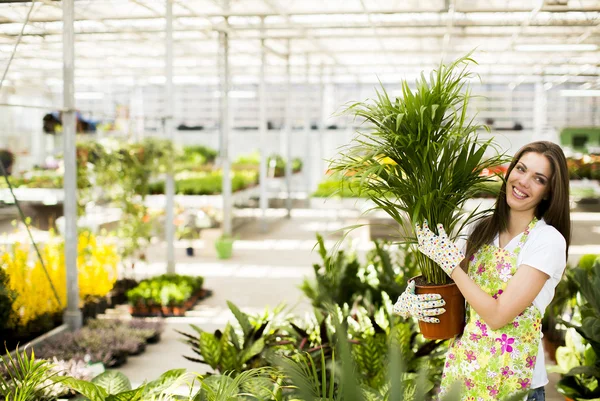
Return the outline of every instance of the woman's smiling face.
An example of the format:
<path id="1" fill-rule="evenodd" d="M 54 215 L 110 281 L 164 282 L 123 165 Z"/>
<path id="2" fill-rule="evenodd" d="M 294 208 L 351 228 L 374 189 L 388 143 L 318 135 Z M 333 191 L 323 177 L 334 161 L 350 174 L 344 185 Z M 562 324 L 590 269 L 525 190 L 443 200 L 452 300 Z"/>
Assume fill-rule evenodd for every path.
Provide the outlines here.
<path id="1" fill-rule="evenodd" d="M 550 181 L 552 174 L 552 168 L 550 162 L 543 154 L 533 152 L 523 154 L 511 172 L 507 180 L 506 191 L 506 196 L 507 202 L 511 210 L 521 212 L 530 210 L 535 212 L 535 208 L 539 205 L 543 198 L 547 196 L 550 189 Z"/>

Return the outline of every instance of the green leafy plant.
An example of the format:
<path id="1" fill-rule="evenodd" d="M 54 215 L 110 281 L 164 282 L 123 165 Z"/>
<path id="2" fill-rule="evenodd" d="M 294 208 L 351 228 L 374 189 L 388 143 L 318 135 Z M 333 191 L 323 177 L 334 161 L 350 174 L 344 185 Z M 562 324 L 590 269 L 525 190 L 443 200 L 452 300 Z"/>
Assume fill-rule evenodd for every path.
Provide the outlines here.
<path id="1" fill-rule="evenodd" d="M 174 389 L 184 383 L 186 378 L 185 369 L 175 369 L 166 372 L 156 380 L 142 385 L 136 389 L 132 389 L 132 386 L 129 380 L 123 373 L 115 371 L 107 371 L 95 377 L 91 382 L 72 378 L 63 379 L 61 383 L 79 393 L 91 401 L 120 401 L 163 400 L 175 400 L 171 395 Z M 185 399 L 191 400 L 194 398 L 190 397 Z"/>
<path id="2" fill-rule="evenodd" d="M 467 71 L 468 64 L 474 61 L 467 55 L 447 65 L 441 65 L 429 75 L 429 81 L 423 74 L 416 84 L 416 91 L 412 90 L 407 81 L 402 81 L 402 96 L 391 100 L 385 89 L 377 93 L 377 99 L 371 102 L 361 102 L 350 105 L 345 111 L 368 123 L 368 132 L 360 132 L 354 140 L 342 150 L 338 158 L 331 162 L 331 169 L 346 176 L 365 190 L 378 209 L 383 210 L 395 220 L 408 232 L 412 232 L 414 224 L 427 220 L 432 228 L 441 223 L 452 238 L 466 225 L 484 216 L 486 212 L 477 210 L 467 213 L 462 208 L 464 203 L 479 191 L 482 183 L 492 181 L 493 177 L 481 175 L 484 169 L 492 169 L 506 162 L 506 157 L 496 155 L 486 159 L 485 153 L 493 148 L 491 141 L 483 141 L 478 138 L 477 132 L 485 126 L 475 124 L 466 115 L 470 94 L 466 84 L 472 74 Z M 451 280 L 433 261 L 423 255 L 418 255 L 420 270 L 427 281 L 434 284 L 446 284 Z"/>
<path id="3" fill-rule="evenodd" d="M 268 366 L 267 355 L 269 348 L 276 346 L 282 333 L 276 325 L 271 324 L 271 320 L 260 319 L 252 323 L 250 315 L 243 313 L 234 303 L 227 301 L 229 308 L 237 320 L 241 333 L 228 323 L 223 331 L 217 330 L 214 334 L 205 331 L 194 325 L 190 325 L 197 334 L 190 334 L 179 331 L 178 332 L 185 337 L 184 342 L 190 346 L 193 352 L 201 358 L 183 356 L 188 360 L 209 365 L 214 370 L 221 373 L 232 371 L 234 375 L 253 368 Z"/>
<path id="4" fill-rule="evenodd" d="M 33 351 L 21 350 L 17 347 L 14 358 L 7 350 L 7 356 L 0 356 L 0 396 L 5 397 L 2 399 L 13 401 L 36 401 L 46 399 L 49 388 L 53 386 L 51 379 L 56 377 L 57 373 L 52 371 L 52 365 L 47 361 L 36 359 Z M 56 381 L 62 381 L 64 378 L 57 378 Z"/>
<path id="5" fill-rule="evenodd" d="M 573 273 L 573 279 L 577 286 L 579 293 L 577 300 L 577 312 L 573 320 L 569 322 L 562 320 L 561 323 L 574 330 L 567 334 L 567 346 L 559 348 L 557 352 L 557 359 L 560 367 L 571 369 L 562 372 L 562 377 L 557 384 L 558 391 L 566 396 L 576 400 L 590 400 L 600 398 L 600 260 L 596 259 L 592 268 L 576 268 Z"/>
<path id="6" fill-rule="evenodd" d="M 6 330 L 10 329 L 9 323 L 11 318 L 11 314 L 14 298 L 15 300 L 16 294 L 8 286 L 8 276 L 5 270 L 0 267 L 0 338 L 6 338 L 4 335 Z"/>
<path id="7" fill-rule="evenodd" d="M 165 274 L 163 275 L 154 277 L 140 282 L 135 288 L 128 290 L 126 294 L 131 305 L 138 306 L 180 306 L 187 300 L 201 291 L 204 280 L 203 277 L 190 276 L 173 274 Z"/>
<path id="8" fill-rule="evenodd" d="M 418 274 L 417 257 L 415 250 L 407 245 L 393 245 L 380 241 L 374 241 L 374 248 L 367 253 L 366 262 L 362 263 L 355 253 L 339 249 L 335 251 L 327 251 L 322 235 L 317 234 L 317 244 L 322 263 L 313 265 L 315 276 L 313 280 L 305 279 L 300 287 L 303 292 L 311 301 L 313 306 L 323 309 L 326 304 L 351 305 L 360 304 L 371 309 L 376 309 L 382 306 L 384 293 L 390 298 L 395 299 L 400 296 L 406 287 L 407 279 Z"/>

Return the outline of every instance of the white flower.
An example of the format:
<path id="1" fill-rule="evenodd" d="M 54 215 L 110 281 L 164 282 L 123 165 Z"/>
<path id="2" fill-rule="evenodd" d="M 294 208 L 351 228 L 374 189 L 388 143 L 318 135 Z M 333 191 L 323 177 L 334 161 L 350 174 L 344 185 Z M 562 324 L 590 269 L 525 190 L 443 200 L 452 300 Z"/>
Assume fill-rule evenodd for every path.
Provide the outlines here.
<path id="1" fill-rule="evenodd" d="M 510 267 L 503 267 L 500 273 L 500 277 L 503 282 L 508 282 L 512 276 Z"/>

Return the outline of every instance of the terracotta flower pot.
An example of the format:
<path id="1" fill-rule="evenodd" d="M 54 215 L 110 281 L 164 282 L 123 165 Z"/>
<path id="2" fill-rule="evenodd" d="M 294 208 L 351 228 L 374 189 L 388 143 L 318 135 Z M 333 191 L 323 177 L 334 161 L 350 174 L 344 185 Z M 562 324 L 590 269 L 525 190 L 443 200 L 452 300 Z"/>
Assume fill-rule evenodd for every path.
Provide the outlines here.
<path id="1" fill-rule="evenodd" d="M 416 294 L 440 294 L 446 303 L 444 307 L 447 311 L 443 314 L 436 317 L 441 321 L 438 323 L 426 323 L 419 320 L 419 327 L 422 335 L 428 339 L 450 339 L 462 333 L 465 325 L 465 300 L 458 287 L 454 283 L 442 285 L 424 285 L 419 283 L 422 281 L 422 276 L 412 277 L 415 282 Z"/>

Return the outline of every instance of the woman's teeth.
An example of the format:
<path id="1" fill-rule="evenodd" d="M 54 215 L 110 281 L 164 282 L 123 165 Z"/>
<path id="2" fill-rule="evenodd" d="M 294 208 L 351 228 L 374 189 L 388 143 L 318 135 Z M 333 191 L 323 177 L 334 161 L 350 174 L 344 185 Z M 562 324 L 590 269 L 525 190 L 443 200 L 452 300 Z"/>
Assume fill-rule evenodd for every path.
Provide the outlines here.
<path id="1" fill-rule="evenodd" d="M 519 191 L 517 188 L 513 187 L 513 195 L 519 199 L 524 199 L 529 196 Z"/>

